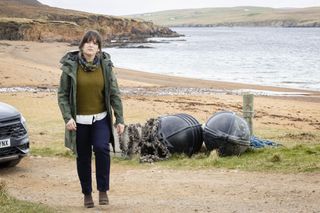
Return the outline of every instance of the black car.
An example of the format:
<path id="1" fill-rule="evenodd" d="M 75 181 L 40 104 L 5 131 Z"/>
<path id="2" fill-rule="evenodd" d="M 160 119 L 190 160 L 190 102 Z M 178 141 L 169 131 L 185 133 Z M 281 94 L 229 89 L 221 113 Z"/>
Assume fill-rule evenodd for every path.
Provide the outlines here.
<path id="1" fill-rule="evenodd" d="M 4 103 L 0 102 L 0 166 L 6 166 L 11 167 L 16 165 L 20 162 L 22 158 L 28 154 L 29 150 L 29 140 L 26 125 L 26 120 L 19 111 L 12 106 Z"/>

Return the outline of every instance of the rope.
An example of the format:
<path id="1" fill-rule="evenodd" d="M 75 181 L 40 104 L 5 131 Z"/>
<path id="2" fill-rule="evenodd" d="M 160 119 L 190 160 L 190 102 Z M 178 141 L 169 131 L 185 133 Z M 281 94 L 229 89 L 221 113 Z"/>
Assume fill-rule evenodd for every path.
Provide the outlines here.
<path id="1" fill-rule="evenodd" d="M 284 145 L 268 140 L 259 138 L 255 136 L 251 136 L 250 139 L 250 147 L 253 148 L 257 148 L 274 147 L 282 146 Z"/>

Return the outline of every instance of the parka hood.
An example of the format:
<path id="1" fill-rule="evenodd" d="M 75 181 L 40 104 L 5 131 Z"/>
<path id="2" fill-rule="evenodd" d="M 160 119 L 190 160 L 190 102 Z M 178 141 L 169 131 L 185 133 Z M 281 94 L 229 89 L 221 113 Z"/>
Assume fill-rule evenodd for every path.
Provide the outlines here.
<path id="1" fill-rule="evenodd" d="M 67 64 L 76 62 L 78 60 L 78 56 L 80 51 L 78 50 L 74 50 L 76 51 L 71 51 L 67 53 L 60 59 L 60 63 L 63 65 L 66 65 Z"/>

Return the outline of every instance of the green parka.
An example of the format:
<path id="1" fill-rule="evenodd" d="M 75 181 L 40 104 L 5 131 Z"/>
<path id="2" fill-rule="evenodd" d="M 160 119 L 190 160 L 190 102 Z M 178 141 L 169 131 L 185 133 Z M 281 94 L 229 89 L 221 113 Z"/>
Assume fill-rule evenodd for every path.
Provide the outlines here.
<path id="1" fill-rule="evenodd" d="M 62 71 L 59 88 L 58 89 L 58 102 L 63 118 L 66 124 L 72 117 L 75 121 L 77 113 L 76 111 L 77 107 L 76 102 L 77 104 L 76 96 L 77 98 L 77 77 L 78 59 L 79 51 L 74 51 L 66 54 L 60 61 L 62 65 L 61 69 Z M 123 108 L 120 96 L 120 93 L 115 75 L 112 69 L 113 65 L 110 59 L 110 54 L 103 52 L 101 54 L 101 64 L 103 72 L 105 83 L 105 104 L 108 115 L 109 121 L 109 125 L 111 128 L 111 136 L 110 141 L 112 145 L 114 151 L 114 134 L 112 126 L 113 122 L 113 117 L 112 108 L 114 113 L 116 120 L 115 124 L 124 123 L 123 114 Z M 76 131 L 70 131 L 65 128 L 65 146 L 70 149 L 76 154 Z"/>

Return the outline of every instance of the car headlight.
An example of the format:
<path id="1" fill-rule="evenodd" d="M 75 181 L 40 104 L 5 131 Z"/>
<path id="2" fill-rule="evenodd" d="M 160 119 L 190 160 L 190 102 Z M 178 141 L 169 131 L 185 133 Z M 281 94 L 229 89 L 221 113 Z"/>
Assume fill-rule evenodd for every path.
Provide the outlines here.
<path id="1" fill-rule="evenodd" d="M 21 115 L 21 123 L 26 130 L 27 130 L 26 121 L 26 119 L 24 118 L 22 114 Z"/>

